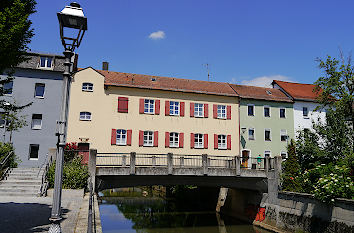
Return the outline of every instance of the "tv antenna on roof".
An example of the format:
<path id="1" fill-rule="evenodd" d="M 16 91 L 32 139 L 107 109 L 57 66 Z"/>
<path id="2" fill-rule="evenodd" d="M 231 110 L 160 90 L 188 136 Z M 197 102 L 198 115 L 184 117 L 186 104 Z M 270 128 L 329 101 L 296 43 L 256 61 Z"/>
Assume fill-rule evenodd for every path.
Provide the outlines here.
<path id="1" fill-rule="evenodd" d="M 210 81 L 210 75 L 209 64 L 207 63 L 203 65 L 205 65 L 206 66 L 208 74 L 208 81 Z"/>

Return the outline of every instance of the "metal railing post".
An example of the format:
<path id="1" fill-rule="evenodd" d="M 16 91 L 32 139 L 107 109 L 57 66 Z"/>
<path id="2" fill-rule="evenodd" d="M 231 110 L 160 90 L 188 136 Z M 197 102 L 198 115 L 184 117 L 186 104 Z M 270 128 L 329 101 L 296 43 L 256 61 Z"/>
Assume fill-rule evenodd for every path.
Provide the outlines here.
<path id="1" fill-rule="evenodd" d="M 156 165 L 156 157 L 154 154 L 152 157 L 152 166 L 155 167 Z"/>
<path id="2" fill-rule="evenodd" d="M 170 175 L 174 174 L 173 173 L 173 155 L 172 153 L 168 153 L 167 156 L 168 173 Z"/>
<path id="3" fill-rule="evenodd" d="M 122 158 L 122 166 L 125 167 L 126 165 L 126 155 L 123 155 Z"/>
<path id="4" fill-rule="evenodd" d="M 184 156 L 181 156 L 180 159 L 180 167 L 184 167 Z"/>
<path id="5" fill-rule="evenodd" d="M 136 173 L 135 167 L 136 163 L 136 152 L 131 152 L 130 155 L 130 174 L 133 175 Z"/>
<path id="6" fill-rule="evenodd" d="M 235 155 L 235 160 L 236 172 L 236 176 L 240 176 L 241 174 L 241 164 L 240 157 L 238 154 L 236 157 Z"/>
<path id="7" fill-rule="evenodd" d="M 206 175 L 208 174 L 208 155 L 206 154 L 202 154 L 202 160 L 203 174 Z"/>

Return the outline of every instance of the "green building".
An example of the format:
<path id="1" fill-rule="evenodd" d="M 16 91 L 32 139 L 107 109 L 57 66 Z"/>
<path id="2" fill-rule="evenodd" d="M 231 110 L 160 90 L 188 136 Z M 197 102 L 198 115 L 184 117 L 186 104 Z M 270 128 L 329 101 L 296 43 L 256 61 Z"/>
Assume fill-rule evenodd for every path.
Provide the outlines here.
<path id="1" fill-rule="evenodd" d="M 291 138 L 294 138 L 294 126 L 293 101 L 278 89 L 239 85 L 232 84 L 230 85 L 240 97 L 240 118 L 240 153 L 243 159 L 242 160 L 243 166 L 252 167 L 257 166 L 257 161 L 259 165 L 260 158 L 267 156 L 273 157 L 279 155 L 287 158 L 287 152 L 286 148 Z"/>

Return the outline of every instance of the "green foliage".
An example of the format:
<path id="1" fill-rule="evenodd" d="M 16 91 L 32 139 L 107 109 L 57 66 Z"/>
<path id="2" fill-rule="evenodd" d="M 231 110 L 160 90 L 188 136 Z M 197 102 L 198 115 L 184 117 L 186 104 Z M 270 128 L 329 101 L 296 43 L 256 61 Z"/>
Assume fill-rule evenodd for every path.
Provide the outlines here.
<path id="1" fill-rule="evenodd" d="M 14 149 L 12 145 L 13 144 L 7 143 L 1 143 L 0 141 L 0 162 L 3 161 L 10 152 L 14 152 Z M 13 153 L 12 156 L 10 156 L 5 165 L 4 168 L 7 167 L 13 168 L 17 167 L 18 163 L 20 161 L 15 154 L 16 153 Z"/>
<path id="2" fill-rule="evenodd" d="M 0 0 L 0 46 L 0 73 L 4 73 L 5 69 L 11 69 L 7 71 L 9 72 L 17 65 L 25 60 L 24 56 L 27 46 L 30 42 L 34 34 L 31 28 L 31 21 L 28 19 L 30 14 L 35 13 L 35 8 L 36 2 L 33 0 Z"/>
<path id="3" fill-rule="evenodd" d="M 282 184 L 283 189 L 287 191 L 298 191 L 300 187 L 299 188 L 300 184 L 297 182 L 296 178 L 300 173 L 300 166 L 298 162 L 298 159 L 295 148 L 295 143 L 293 138 L 287 148 L 288 152 L 288 159 L 284 162 L 283 163 Z"/>
<path id="4" fill-rule="evenodd" d="M 62 185 L 63 183 L 63 188 L 70 189 L 79 189 L 84 188 L 87 186 L 87 182 L 89 175 L 87 166 L 81 164 L 82 159 L 80 156 L 76 156 L 70 160 L 68 160 L 64 162 L 63 171 L 63 178 Z M 47 174 L 47 179 L 49 183 L 49 187 L 52 188 L 54 187 L 55 175 L 55 161 L 50 167 Z"/>

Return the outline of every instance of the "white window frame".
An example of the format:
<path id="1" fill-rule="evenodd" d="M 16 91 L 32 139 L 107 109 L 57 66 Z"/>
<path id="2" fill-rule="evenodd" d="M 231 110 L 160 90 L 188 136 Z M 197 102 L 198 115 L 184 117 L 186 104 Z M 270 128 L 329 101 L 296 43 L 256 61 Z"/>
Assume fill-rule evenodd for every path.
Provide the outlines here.
<path id="1" fill-rule="evenodd" d="M 227 110 L 226 105 L 217 105 L 217 118 L 220 119 L 226 119 L 227 117 Z"/>
<path id="2" fill-rule="evenodd" d="M 45 91 L 46 87 L 45 89 L 45 83 L 35 83 L 35 93 L 34 94 L 35 98 L 43 99 L 45 95 Z M 37 96 L 37 91 L 36 90 L 37 86 L 44 86 L 43 96 Z"/>
<path id="3" fill-rule="evenodd" d="M 179 133 L 175 132 L 170 132 L 169 135 L 169 147 L 176 148 L 180 147 L 179 146 Z"/>
<path id="4" fill-rule="evenodd" d="M 194 148 L 201 149 L 205 148 L 204 147 L 204 135 L 199 133 L 195 133 L 197 134 L 194 134 Z"/>
<path id="5" fill-rule="evenodd" d="M 11 81 L 10 82 L 3 84 L 2 88 L 3 86 L 3 92 L 5 96 L 12 96 L 13 92 L 13 87 L 14 83 L 15 82 Z M 7 89 L 7 90 L 11 90 L 11 93 L 5 93 L 5 89 L 6 91 L 5 86 L 7 84 L 9 84 L 12 83 L 12 85 L 11 89 Z"/>
<path id="6" fill-rule="evenodd" d="M 280 141 L 282 142 L 286 142 L 287 140 L 287 130 L 285 129 L 281 129 L 280 132 Z M 285 136 L 286 137 L 284 141 L 282 140 L 282 136 Z"/>
<path id="7" fill-rule="evenodd" d="M 41 114 L 32 114 L 31 129 L 36 130 L 38 130 L 42 129 L 42 125 L 43 115 Z M 33 115 L 41 115 L 41 118 L 40 119 L 36 118 L 37 119 L 32 118 L 35 116 Z M 35 124 L 34 123 L 36 120 L 41 120 L 39 121 L 40 123 L 41 124 L 37 124 L 35 128 Z"/>
<path id="8" fill-rule="evenodd" d="M 123 129 L 117 129 L 116 132 L 116 145 L 127 145 L 127 130 Z"/>
<path id="9" fill-rule="evenodd" d="M 271 129 L 264 129 L 264 141 L 269 142 L 267 141 L 272 141 L 271 133 Z M 269 140 L 266 140 L 266 131 L 269 131 Z"/>
<path id="10" fill-rule="evenodd" d="M 180 102 L 176 101 L 170 101 L 169 104 L 170 102 L 169 111 L 169 115 L 175 116 L 179 116 L 180 114 Z"/>
<path id="11" fill-rule="evenodd" d="M 149 99 L 144 99 L 144 113 L 147 114 L 155 114 L 155 100 Z"/>
<path id="12" fill-rule="evenodd" d="M 252 140 L 252 141 L 256 140 L 255 133 L 255 128 L 249 128 L 248 131 L 248 140 Z M 250 130 L 253 130 L 253 138 L 250 138 Z"/>
<path id="13" fill-rule="evenodd" d="M 279 110 L 279 118 L 282 119 L 286 119 L 286 108 L 284 107 L 280 107 Z M 284 109 L 284 117 L 281 117 L 281 110 Z"/>
<path id="14" fill-rule="evenodd" d="M 85 82 L 83 83 L 82 84 L 82 91 L 89 92 L 93 92 L 93 87 L 94 87 L 93 83 Z"/>
<path id="15" fill-rule="evenodd" d="M 308 119 L 309 119 L 309 111 L 308 107 L 303 107 L 303 111 L 302 109 L 303 114 L 303 118 Z M 306 108 L 307 113 L 305 116 L 304 113 L 304 108 Z"/>
<path id="16" fill-rule="evenodd" d="M 264 112 L 263 110 L 264 114 L 263 113 L 264 117 L 269 118 L 271 117 L 271 107 L 267 105 L 265 106 L 264 107 Z M 269 116 L 265 116 L 265 109 L 268 108 L 269 110 Z"/>
<path id="17" fill-rule="evenodd" d="M 253 104 L 247 104 L 247 116 L 255 116 L 255 105 Z M 249 115 L 249 110 L 248 112 L 249 107 L 252 107 L 253 109 L 253 115 Z"/>
<path id="18" fill-rule="evenodd" d="M 29 160 L 38 160 L 39 158 L 39 149 L 40 145 L 39 144 L 30 144 L 29 147 L 29 155 L 28 156 Z M 31 151 L 32 147 L 30 146 L 34 145 L 32 146 L 38 146 L 37 157 L 38 158 L 31 158 Z"/>
<path id="19" fill-rule="evenodd" d="M 225 135 L 220 135 L 222 134 L 218 135 L 218 149 L 227 149 L 227 136 Z"/>
<path id="20" fill-rule="evenodd" d="M 154 132 L 152 131 L 144 131 L 143 134 L 143 146 L 148 147 L 153 147 L 154 143 Z"/>
<path id="21" fill-rule="evenodd" d="M 284 158 L 282 155 L 285 154 L 285 158 L 286 160 L 288 157 L 288 153 L 286 151 L 282 151 L 281 150 L 280 155 L 282 158 L 283 160 Z"/>
<path id="22" fill-rule="evenodd" d="M 90 121 L 92 120 L 92 116 L 91 112 L 83 111 L 81 112 L 80 113 L 80 118 L 78 118 L 82 121 Z"/>
<path id="23" fill-rule="evenodd" d="M 204 104 L 200 103 L 195 103 L 194 106 L 194 117 L 204 117 Z"/>
<path id="24" fill-rule="evenodd" d="M 53 69 L 54 57 L 48 56 L 40 56 L 40 59 L 38 67 L 41 69 Z M 51 58 L 51 62 L 50 67 L 48 67 L 48 58 Z M 44 66 L 42 66 L 42 59 L 41 59 L 42 57 L 45 58 Z"/>
<path id="25" fill-rule="evenodd" d="M 266 157 L 266 154 L 269 154 L 269 158 L 271 158 L 271 150 L 265 150 L 264 153 L 264 157 Z"/>

